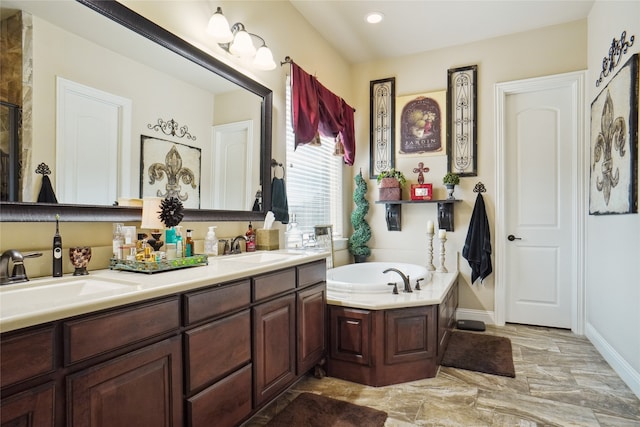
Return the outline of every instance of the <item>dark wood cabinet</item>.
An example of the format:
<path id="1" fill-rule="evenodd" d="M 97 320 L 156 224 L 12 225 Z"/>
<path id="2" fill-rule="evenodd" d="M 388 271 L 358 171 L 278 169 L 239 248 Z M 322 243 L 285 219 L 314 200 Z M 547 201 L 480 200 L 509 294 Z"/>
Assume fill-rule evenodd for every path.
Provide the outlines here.
<path id="1" fill-rule="evenodd" d="M 371 358 L 372 350 L 370 340 L 372 336 L 372 311 L 333 306 L 330 306 L 330 334 L 331 338 L 330 347 L 330 353 L 331 359 L 343 361 L 367 366 L 371 364 Z"/>
<path id="2" fill-rule="evenodd" d="M 458 306 L 458 283 L 456 281 L 443 300 L 438 309 L 438 350 L 437 362 L 440 363 L 449 340 L 451 332 L 455 327 L 456 315 L 456 310 Z"/>
<path id="3" fill-rule="evenodd" d="M 149 346 L 71 375 L 67 377 L 68 425 L 79 426 L 109 427 L 116 426 L 182 426 L 183 422 L 181 343 L 180 335 Z"/>
<path id="4" fill-rule="evenodd" d="M 435 306 L 424 306 L 415 308 L 391 310 L 385 311 L 385 363 L 390 365 L 417 361 L 433 357 L 436 353 L 436 327 Z"/>
<path id="5" fill-rule="evenodd" d="M 0 425 L 3 427 L 54 427 L 56 418 L 54 406 L 55 384 L 52 382 L 33 388 L 3 400 L 0 409 Z"/>
<path id="6" fill-rule="evenodd" d="M 297 375 L 301 375 L 305 373 L 315 366 L 324 356 L 326 347 L 326 335 L 325 331 L 326 319 L 326 286 L 323 281 L 322 283 L 303 290 L 297 293 Z"/>
<path id="7" fill-rule="evenodd" d="M 255 405 L 259 406 L 278 394 L 291 384 L 296 377 L 295 362 L 295 333 L 296 321 L 295 310 L 295 294 L 290 294 L 253 307 L 254 348 L 254 378 L 255 384 L 254 397 Z"/>

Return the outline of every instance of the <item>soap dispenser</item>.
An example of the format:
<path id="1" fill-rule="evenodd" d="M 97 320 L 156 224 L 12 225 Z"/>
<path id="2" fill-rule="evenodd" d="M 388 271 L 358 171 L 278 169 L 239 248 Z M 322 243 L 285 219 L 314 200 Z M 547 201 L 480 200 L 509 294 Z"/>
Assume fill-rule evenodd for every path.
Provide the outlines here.
<path id="1" fill-rule="evenodd" d="M 215 229 L 218 226 L 208 226 L 208 232 L 205 238 L 205 253 L 210 256 L 218 256 L 218 239 L 215 233 Z"/>

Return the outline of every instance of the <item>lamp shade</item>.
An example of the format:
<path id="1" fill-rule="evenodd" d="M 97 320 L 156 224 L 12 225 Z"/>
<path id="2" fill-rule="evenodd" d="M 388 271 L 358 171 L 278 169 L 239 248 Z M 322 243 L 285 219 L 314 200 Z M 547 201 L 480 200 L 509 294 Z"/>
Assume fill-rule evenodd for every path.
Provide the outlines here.
<path id="1" fill-rule="evenodd" d="M 256 50 L 251 37 L 248 32 L 242 29 L 236 33 L 232 43 L 231 44 L 229 50 L 232 54 L 241 57 L 250 57 L 256 54 Z"/>
<path id="2" fill-rule="evenodd" d="M 143 198 L 142 216 L 141 229 L 165 229 L 164 223 L 160 220 L 159 213 L 161 210 L 160 204 L 163 199 L 158 197 Z"/>
<path id="3" fill-rule="evenodd" d="M 272 52 L 266 45 L 262 45 L 257 51 L 253 63 L 255 67 L 261 70 L 272 70 L 276 68 L 276 65 L 274 61 Z"/>
<path id="4" fill-rule="evenodd" d="M 229 24 L 220 7 L 218 7 L 216 12 L 212 16 L 209 21 L 207 28 L 207 33 L 212 37 L 215 42 L 220 43 L 228 43 L 232 41 L 234 37 L 230 29 Z"/>

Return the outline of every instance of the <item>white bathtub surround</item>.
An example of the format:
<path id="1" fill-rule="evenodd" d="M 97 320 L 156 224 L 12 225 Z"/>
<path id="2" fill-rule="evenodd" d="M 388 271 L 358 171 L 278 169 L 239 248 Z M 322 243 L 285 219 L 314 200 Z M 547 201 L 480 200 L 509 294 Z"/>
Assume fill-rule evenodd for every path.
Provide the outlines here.
<path id="1" fill-rule="evenodd" d="M 398 290 L 403 288 L 402 279 L 394 272 L 384 273 L 384 271 L 390 268 L 394 268 L 400 270 L 403 274 L 409 278 L 412 289 L 418 279 L 423 279 L 422 284 L 430 282 L 431 273 L 423 266 L 408 263 L 386 262 L 368 262 L 364 263 L 349 264 L 336 268 L 327 270 L 327 289 L 339 292 L 360 293 L 388 293 L 392 292 L 392 287 L 388 283 L 398 283 Z"/>
<path id="2" fill-rule="evenodd" d="M 443 299 L 451 287 L 456 282 L 458 271 L 445 273 L 435 273 L 431 274 L 431 280 L 427 280 L 420 282 L 421 290 L 410 293 L 405 293 L 401 291 L 401 285 L 398 286 L 400 292 L 396 295 L 392 294 L 392 288 L 390 285 L 386 292 L 367 293 L 344 289 L 336 289 L 327 279 L 327 304 L 341 306 L 373 310 L 377 310 L 430 305 L 442 303 Z M 412 289 L 414 282 L 412 278 Z"/>

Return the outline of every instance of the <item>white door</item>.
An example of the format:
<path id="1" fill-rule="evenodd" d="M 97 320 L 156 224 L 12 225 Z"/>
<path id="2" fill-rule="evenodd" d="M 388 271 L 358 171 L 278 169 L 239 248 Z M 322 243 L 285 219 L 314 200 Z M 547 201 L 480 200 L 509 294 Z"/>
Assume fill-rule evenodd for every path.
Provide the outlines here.
<path id="1" fill-rule="evenodd" d="M 566 328 L 572 328 L 575 310 L 577 228 L 579 195 L 577 190 L 578 144 L 582 134 L 580 127 L 582 123 L 575 80 L 557 82 L 552 79 L 541 84 L 540 80 L 504 96 L 502 158 L 504 174 L 501 179 L 503 224 L 495 238 L 504 247 L 502 286 L 504 290 L 504 320 L 508 322 Z"/>
<path id="2" fill-rule="evenodd" d="M 130 157 L 130 121 L 131 101 L 99 90 L 60 78 L 58 78 L 56 157 L 55 177 L 57 198 L 62 203 L 72 203 L 102 205 L 112 205 L 119 196 L 127 196 L 130 170 L 127 166 L 127 161 L 121 161 L 119 156 Z"/>

